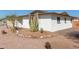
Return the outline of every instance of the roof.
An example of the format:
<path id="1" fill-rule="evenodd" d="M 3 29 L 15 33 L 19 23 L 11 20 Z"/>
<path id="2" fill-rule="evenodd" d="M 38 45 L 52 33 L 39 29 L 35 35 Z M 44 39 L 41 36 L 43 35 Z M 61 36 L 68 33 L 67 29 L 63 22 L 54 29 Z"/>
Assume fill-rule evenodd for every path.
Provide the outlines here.
<path id="1" fill-rule="evenodd" d="M 17 17 L 29 18 L 29 15 L 33 15 L 32 16 L 36 14 L 34 13 L 38 13 L 39 16 L 45 15 L 49 15 L 53 16 L 53 15 L 66 17 L 71 17 L 71 19 L 76 18 L 78 17 L 75 17 L 71 16 L 66 12 L 58 13 L 54 12 L 50 12 L 43 10 L 35 10 L 30 13 L 26 15 L 20 16 Z"/>
<path id="2" fill-rule="evenodd" d="M 70 15 L 66 12 L 63 12 L 60 14 L 68 16 Z"/>
<path id="3" fill-rule="evenodd" d="M 43 10 L 35 10 L 30 13 L 28 14 L 34 15 L 32 14 L 38 13 L 38 15 L 46 15 L 44 14 L 50 15 L 48 14 L 53 15 L 58 15 L 67 16 L 71 16 L 66 12 L 58 13 L 54 12 L 50 12 Z"/>
<path id="4" fill-rule="evenodd" d="M 48 11 L 40 10 L 35 10 L 30 13 L 30 14 L 41 13 L 46 13 Z"/>
<path id="5" fill-rule="evenodd" d="M 29 18 L 29 15 L 35 15 L 33 14 L 38 13 L 39 16 L 44 15 L 49 15 L 54 16 L 52 15 L 61 16 L 74 18 L 78 18 L 77 17 L 71 16 L 66 12 L 58 13 L 54 12 L 50 12 L 43 10 L 35 10 L 26 15 L 20 16 L 16 16 L 18 17 Z"/>
<path id="6" fill-rule="evenodd" d="M 62 16 L 69 17 L 73 17 L 71 16 L 66 12 L 58 13 L 54 12 L 50 12 L 43 10 L 35 10 L 30 13 L 25 16 L 29 16 L 29 14 L 34 15 L 36 13 L 38 13 L 38 15 L 51 15 Z"/>

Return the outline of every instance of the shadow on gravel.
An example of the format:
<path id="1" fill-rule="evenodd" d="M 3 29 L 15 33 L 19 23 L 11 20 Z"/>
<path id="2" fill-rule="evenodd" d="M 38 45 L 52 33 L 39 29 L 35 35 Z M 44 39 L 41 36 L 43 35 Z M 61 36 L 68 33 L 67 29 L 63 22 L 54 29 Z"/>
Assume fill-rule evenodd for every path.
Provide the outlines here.
<path id="1" fill-rule="evenodd" d="M 73 32 L 69 32 L 64 35 L 66 37 L 69 39 L 72 39 L 75 43 L 79 43 L 79 32 L 75 31 L 71 31 Z"/>

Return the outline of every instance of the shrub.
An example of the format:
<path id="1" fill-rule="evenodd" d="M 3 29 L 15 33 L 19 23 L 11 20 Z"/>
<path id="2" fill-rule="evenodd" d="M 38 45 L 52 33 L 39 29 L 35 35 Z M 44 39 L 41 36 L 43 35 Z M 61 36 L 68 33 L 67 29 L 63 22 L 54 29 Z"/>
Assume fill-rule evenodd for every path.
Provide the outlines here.
<path id="1" fill-rule="evenodd" d="M 51 44 L 48 42 L 45 43 L 45 48 L 47 49 L 51 49 Z"/>
<path id="2" fill-rule="evenodd" d="M 6 34 L 8 33 L 4 30 L 2 30 L 2 34 Z"/>
<path id="3" fill-rule="evenodd" d="M 43 33 L 44 32 L 42 27 L 40 30 L 40 33 Z"/>
<path id="4" fill-rule="evenodd" d="M 16 32 L 15 28 L 10 28 L 12 32 Z"/>

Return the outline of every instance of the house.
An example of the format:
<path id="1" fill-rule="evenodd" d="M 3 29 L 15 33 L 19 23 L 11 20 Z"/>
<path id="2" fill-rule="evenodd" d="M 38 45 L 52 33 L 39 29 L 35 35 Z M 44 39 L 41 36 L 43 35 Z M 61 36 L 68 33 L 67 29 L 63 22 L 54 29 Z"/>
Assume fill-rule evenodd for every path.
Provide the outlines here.
<path id="1" fill-rule="evenodd" d="M 15 22 L 15 26 L 21 28 L 26 28 L 30 29 L 29 22 L 31 17 L 32 20 L 33 17 L 37 17 L 34 19 L 37 19 L 39 31 L 41 28 L 45 31 L 49 31 L 52 32 L 65 29 L 73 27 L 72 26 L 72 18 L 74 18 L 67 13 L 68 12 L 59 13 L 53 12 L 49 12 L 40 10 L 36 10 L 34 11 L 33 11 L 30 13 L 26 15 L 22 16 L 18 16 L 18 17 L 22 17 L 22 19 L 18 20 L 20 19 L 16 19 Z"/>
<path id="2" fill-rule="evenodd" d="M 72 25 L 73 31 L 79 31 L 79 18 L 73 18 Z"/>

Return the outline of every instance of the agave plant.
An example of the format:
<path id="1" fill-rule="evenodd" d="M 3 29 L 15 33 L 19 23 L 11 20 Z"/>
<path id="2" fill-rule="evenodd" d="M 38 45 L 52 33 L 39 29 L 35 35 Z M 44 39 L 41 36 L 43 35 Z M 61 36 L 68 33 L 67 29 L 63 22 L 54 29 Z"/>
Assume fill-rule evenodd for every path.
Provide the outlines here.
<path id="1" fill-rule="evenodd" d="M 30 25 L 30 29 L 33 33 L 34 32 L 38 31 L 39 27 L 38 26 L 38 20 L 36 15 L 34 16 L 30 16 L 29 25 Z"/>

